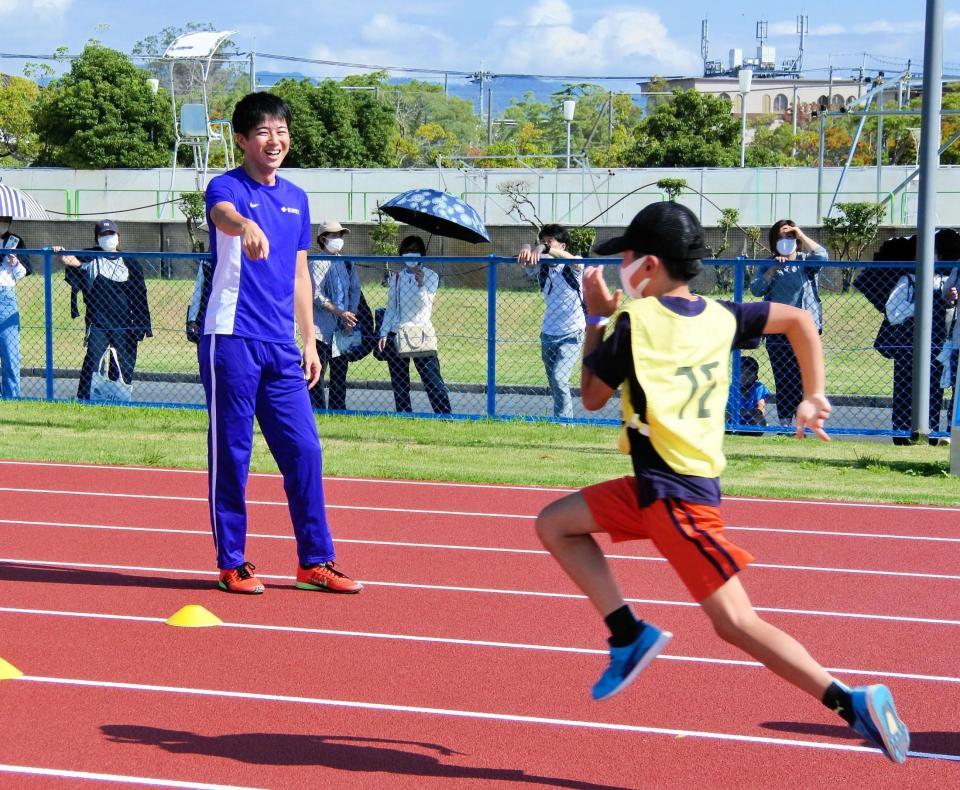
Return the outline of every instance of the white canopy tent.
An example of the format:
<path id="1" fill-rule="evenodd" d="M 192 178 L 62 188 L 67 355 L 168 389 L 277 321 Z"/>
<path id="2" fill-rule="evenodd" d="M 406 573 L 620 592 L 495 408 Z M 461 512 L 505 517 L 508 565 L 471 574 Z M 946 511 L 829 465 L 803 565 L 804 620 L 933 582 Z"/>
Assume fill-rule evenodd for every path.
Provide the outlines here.
<path id="1" fill-rule="evenodd" d="M 163 59 L 170 62 L 170 91 L 174 124 L 174 143 L 172 159 L 170 190 L 172 195 L 175 182 L 178 152 L 181 147 L 192 148 L 197 190 L 205 189 L 212 144 L 222 144 L 226 166 L 231 169 L 234 165 L 233 135 L 230 121 L 225 119 L 211 119 L 208 105 L 207 84 L 214 55 L 218 49 L 235 31 L 203 31 L 184 34 L 175 39 L 164 52 Z M 183 102 L 178 113 L 174 74 L 174 68 L 177 63 L 185 63 L 197 69 L 200 77 L 200 102 Z"/>

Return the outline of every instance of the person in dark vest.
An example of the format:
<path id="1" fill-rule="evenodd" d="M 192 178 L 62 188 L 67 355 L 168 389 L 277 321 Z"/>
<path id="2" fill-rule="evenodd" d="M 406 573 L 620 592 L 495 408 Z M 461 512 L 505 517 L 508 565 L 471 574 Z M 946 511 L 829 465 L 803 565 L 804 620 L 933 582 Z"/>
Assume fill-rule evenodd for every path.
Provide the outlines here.
<path id="1" fill-rule="evenodd" d="M 906 267 L 884 268 L 865 268 L 853 284 L 883 316 L 873 348 L 881 355 L 893 361 L 891 424 L 894 445 L 911 445 L 914 344 L 915 263 Z M 937 270 L 933 283 L 928 413 L 928 429 L 932 432 L 940 430 L 943 389 L 941 382 L 943 367 L 938 357 L 946 339 L 946 312 L 956 301 L 956 291 L 948 287 L 945 272 Z M 917 246 L 916 236 L 890 238 L 884 242 L 874 256 L 874 261 L 911 262 L 916 260 Z M 942 261 L 960 259 L 960 235 L 954 229 L 942 228 L 935 234 L 935 258 Z M 928 442 L 934 446 L 946 445 L 950 441 L 944 437 L 929 437 Z"/>
<path id="2" fill-rule="evenodd" d="M 87 248 L 91 254 L 82 256 L 58 255 L 66 268 L 65 279 L 71 288 L 71 318 L 79 317 L 77 295 L 82 294 L 85 307 L 85 333 L 86 353 L 81 367 L 77 395 L 78 400 L 89 400 L 92 376 L 109 347 L 116 349 L 119 368 L 117 372 L 128 385 L 133 381 L 139 342 L 153 335 L 142 263 L 133 258 L 120 254 L 120 236 L 116 225 L 111 219 L 97 221 L 95 227 L 96 247 Z M 61 254 L 64 247 L 54 246 L 53 251 Z"/>

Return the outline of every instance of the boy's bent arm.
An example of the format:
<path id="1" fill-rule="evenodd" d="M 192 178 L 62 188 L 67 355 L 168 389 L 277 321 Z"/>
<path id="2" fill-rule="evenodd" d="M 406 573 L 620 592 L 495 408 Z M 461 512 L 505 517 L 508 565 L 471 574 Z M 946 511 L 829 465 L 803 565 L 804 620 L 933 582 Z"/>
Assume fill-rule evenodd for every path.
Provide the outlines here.
<path id="1" fill-rule="evenodd" d="M 587 366 L 582 364 L 581 369 L 581 398 L 584 408 L 590 411 L 596 411 L 602 408 L 609 400 L 615 391 L 602 380 Z M 599 344 L 603 340 L 604 326 L 587 325 L 583 349 L 583 357 L 589 355 Z"/>
<path id="2" fill-rule="evenodd" d="M 798 407 L 796 416 L 798 437 L 803 438 L 805 428 L 809 428 L 821 439 L 830 440 L 822 427 L 832 409 L 825 395 L 826 385 L 822 345 L 819 334 L 811 317 L 805 310 L 780 303 L 771 303 L 769 315 L 763 334 L 782 334 L 786 336 L 792 347 L 800 369 L 803 386 L 803 400 Z"/>

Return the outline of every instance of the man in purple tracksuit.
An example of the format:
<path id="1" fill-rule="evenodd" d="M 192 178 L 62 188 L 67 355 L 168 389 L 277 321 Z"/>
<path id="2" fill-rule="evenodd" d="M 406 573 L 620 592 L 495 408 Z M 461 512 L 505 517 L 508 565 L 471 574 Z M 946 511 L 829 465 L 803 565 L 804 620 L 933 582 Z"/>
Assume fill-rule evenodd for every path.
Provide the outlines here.
<path id="1" fill-rule="evenodd" d="M 334 567 L 334 547 L 327 523 L 323 489 L 321 448 L 307 389 L 318 382 L 322 369 L 316 350 L 312 311 L 312 291 L 307 262 L 311 233 L 307 196 L 304 191 L 276 174 L 289 148 L 290 109 L 279 97 L 262 92 L 247 95 L 237 104 L 232 119 L 236 142 L 244 154 L 243 165 L 211 180 L 206 190 L 206 206 L 211 235 L 212 269 L 210 291 L 198 354 L 210 421 L 208 444 L 210 514 L 220 573 L 219 587 L 229 592 L 259 594 L 265 589 L 244 554 L 247 523 L 245 493 L 252 447 L 254 416 L 282 473 L 298 548 L 297 589 L 358 593 L 363 586 Z M 294 320 L 301 331 L 302 356 L 295 340 Z"/>

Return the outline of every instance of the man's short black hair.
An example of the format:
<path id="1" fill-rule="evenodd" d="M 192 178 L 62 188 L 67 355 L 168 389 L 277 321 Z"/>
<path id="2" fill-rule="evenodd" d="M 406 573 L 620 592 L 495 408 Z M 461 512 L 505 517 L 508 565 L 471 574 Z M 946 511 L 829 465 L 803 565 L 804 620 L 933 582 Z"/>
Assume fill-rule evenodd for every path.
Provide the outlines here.
<path id="1" fill-rule="evenodd" d="M 418 252 L 422 256 L 426 256 L 426 246 L 422 238 L 417 235 L 408 235 L 400 242 L 398 250 L 401 255 L 408 252 Z"/>
<path id="2" fill-rule="evenodd" d="M 291 120 L 291 112 L 284 100 L 274 94 L 267 92 L 256 92 L 245 95 L 235 106 L 232 117 L 232 126 L 234 131 L 246 137 L 250 131 L 259 126 L 267 119 L 283 120 L 289 127 Z"/>
<path id="3" fill-rule="evenodd" d="M 537 235 L 540 240 L 546 237 L 550 237 L 554 239 L 559 243 L 563 244 L 569 247 L 570 243 L 570 238 L 568 230 L 563 226 L 559 224 L 547 224 L 542 227 Z"/>

